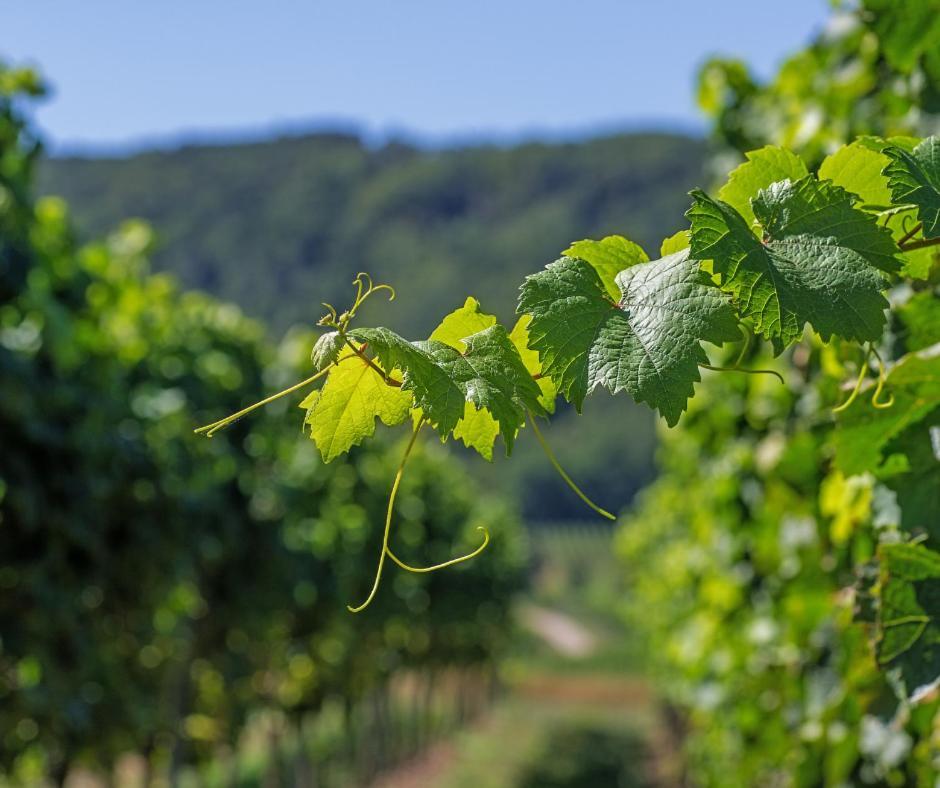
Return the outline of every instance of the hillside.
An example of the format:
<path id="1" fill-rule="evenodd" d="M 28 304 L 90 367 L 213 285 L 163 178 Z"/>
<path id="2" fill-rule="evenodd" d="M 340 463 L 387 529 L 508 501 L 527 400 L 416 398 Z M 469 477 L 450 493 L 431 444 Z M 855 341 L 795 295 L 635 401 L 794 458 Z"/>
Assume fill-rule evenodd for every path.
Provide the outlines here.
<path id="1" fill-rule="evenodd" d="M 320 301 L 348 302 L 350 280 L 361 269 L 395 285 L 400 296 L 392 305 L 370 305 L 365 321 L 387 324 L 409 337 L 425 338 L 443 315 L 472 294 L 508 322 L 511 318 L 519 281 L 552 259 L 574 239 L 617 233 L 628 235 L 656 254 L 660 238 L 681 226 L 687 190 L 701 181 L 706 144 L 680 136 L 661 134 L 622 135 L 569 144 L 530 143 L 514 147 L 485 146 L 431 151 L 395 143 L 371 149 L 352 136 L 318 134 L 249 144 L 186 147 L 170 152 L 150 152 L 119 159 L 55 158 L 42 164 L 41 191 L 63 195 L 70 202 L 80 233 L 90 237 L 106 232 L 127 217 L 142 217 L 155 225 L 160 241 L 154 268 L 175 273 L 184 283 L 239 303 L 249 314 L 265 319 L 277 334 L 296 322 L 311 324 L 322 312 Z M 569 468 L 606 506 L 621 506 L 651 477 L 653 442 L 652 418 L 627 398 L 601 396 L 580 420 L 562 411 L 548 433 Z M 486 480 L 518 494 L 527 515 L 537 519 L 583 518 L 588 512 L 558 480 L 533 442 L 520 439 L 515 460 L 479 470 Z"/>
<path id="2" fill-rule="evenodd" d="M 152 152 L 121 159 L 52 159 L 40 170 L 41 191 L 63 195 L 71 204 L 79 227 L 90 235 L 102 234 L 129 216 L 143 217 L 155 225 L 162 243 L 154 261 L 156 269 L 175 272 L 184 283 L 241 304 L 249 313 L 266 319 L 276 331 L 320 316 L 320 301 L 336 300 L 338 306 L 348 298 L 348 282 L 363 269 L 399 288 L 399 300 L 391 312 L 375 316 L 418 338 L 433 329 L 435 318 L 470 294 L 505 318 L 514 307 L 515 281 L 554 258 L 573 239 L 619 232 L 651 247 L 681 223 L 688 188 L 700 181 L 705 144 L 677 136 L 652 134 L 615 136 L 576 144 L 527 144 L 509 148 L 483 147 L 430 151 L 393 143 L 371 150 L 353 136 L 319 134 L 250 144 L 187 147 L 171 152 Z"/>

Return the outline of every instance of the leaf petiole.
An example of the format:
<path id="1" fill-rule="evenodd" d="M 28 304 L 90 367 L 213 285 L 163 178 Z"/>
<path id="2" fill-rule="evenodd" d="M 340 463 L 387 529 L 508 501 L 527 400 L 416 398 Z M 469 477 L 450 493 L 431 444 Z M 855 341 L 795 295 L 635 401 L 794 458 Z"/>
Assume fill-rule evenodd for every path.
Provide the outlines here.
<path id="1" fill-rule="evenodd" d="M 616 521 L 617 517 L 596 504 L 582 491 L 561 466 L 547 442 L 531 413 L 527 410 L 528 420 L 538 441 L 552 466 L 559 475 L 572 490 L 588 507 L 609 520 Z"/>
<path id="2" fill-rule="evenodd" d="M 724 372 L 736 372 L 755 375 L 760 374 L 772 375 L 778 379 L 781 384 L 785 385 L 785 381 L 782 375 L 778 371 L 767 369 L 759 369 L 745 368 L 737 366 L 726 367 L 722 366 L 718 366 L 702 363 L 698 363 L 700 367 L 713 371 Z"/>

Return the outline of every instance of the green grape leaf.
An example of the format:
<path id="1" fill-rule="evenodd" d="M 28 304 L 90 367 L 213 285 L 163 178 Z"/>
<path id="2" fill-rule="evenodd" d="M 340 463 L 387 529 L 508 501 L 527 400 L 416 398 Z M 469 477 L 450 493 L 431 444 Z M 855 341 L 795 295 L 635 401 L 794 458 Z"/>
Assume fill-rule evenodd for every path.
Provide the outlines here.
<path id="1" fill-rule="evenodd" d="M 880 601 L 877 619 L 876 649 L 879 664 L 895 672 L 907 695 L 914 702 L 923 699 L 940 680 L 940 554 L 921 545 L 909 544 L 884 544 L 879 548 L 880 578 Z"/>
<path id="2" fill-rule="evenodd" d="M 339 332 L 331 331 L 320 336 L 314 345 L 311 354 L 311 361 L 313 362 L 314 372 L 319 372 L 337 361 L 343 348 L 345 347 L 345 342 Z"/>
<path id="3" fill-rule="evenodd" d="M 691 254 L 701 262 L 712 261 L 712 270 L 721 277 L 721 289 L 729 293 L 741 316 L 754 318 L 754 331 L 773 341 L 778 353 L 801 336 L 807 322 L 827 341 L 833 335 L 859 340 L 877 340 L 881 335 L 888 303 L 880 291 L 887 283 L 875 266 L 889 270 L 897 269 L 896 248 L 889 232 L 878 226 L 871 217 L 853 208 L 851 197 L 843 189 L 808 176 L 796 182 L 782 181 L 760 191 L 751 205 L 764 233 L 757 239 L 740 214 L 729 205 L 698 190 L 692 192 L 695 201 L 688 214 L 692 222 Z"/>
<path id="4" fill-rule="evenodd" d="M 554 413 L 557 393 L 555 384 L 551 377 L 542 374 L 543 371 L 538 352 L 529 347 L 529 325 L 531 321 L 531 315 L 521 315 L 510 333 L 509 337 L 519 354 L 526 368 L 536 381 L 541 393 L 539 400 L 547 413 Z"/>
<path id="5" fill-rule="evenodd" d="M 452 433 L 455 439 L 461 440 L 467 447 L 475 450 L 485 459 L 489 461 L 493 459 L 495 441 L 500 431 L 499 423 L 486 408 L 477 408 L 472 402 L 465 402 L 464 413 Z"/>
<path id="6" fill-rule="evenodd" d="M 841 148 L 824 160 L 819 170 L 819 178 L 828 180 L 858 196 L 864 205 L 883 208 L 887 226 L 896 242 L 900 241 L 907 233 L 912 217 L 909 212 L 898 213 L 892 209 L 893 198 L 888 179 L 884 172 L 892 160 L 882 152 L 890 145 L 904 151 L 913 150 L 918 141 L 909 138 L 893 137 L 886 141 L 878 138 L 865 137 Z M 916 279 L 927 279 L 938 251 L 929 247 L 905 252 L 900 255 L 902 261 L 901 274 L 906 277 Z"/>
<path id="7" fill-rule="evenodd" d="M 301 405 L 309 409 L 304 423 L 310 426 L 310 436 L 319 449 L 324 461 L 329 462 L 374 434 L 376 417 L 388 426 L 397 425 L 406 419 L 412 405 L 412 395 L 401 388 L 389 385 L 370 365 L 351 353 L 331 369 L 322 388 L 308 396 Z"/>
<path id="8" fill-rule="evenodd" d="M 403 388 L 413 393 L 415 404 L 442 437 L 446 437 L 456 426 L 463 414 L 466 398 L 463 391 L 435 361 L 421 344 L 428 344 L 448 348 L 448 346 L 436 341 L 432 343 L 411 343 L 386 327 L 353 329 L 349 335 L 366 346 L 377 358 L 382 368 L 387 371 L 400 370 L 402 374 Z"/>
<path id="9" fill-rule="evenodd" d="M 690 244 L 690 235 L 689 230 L 681 230 L 663 240 L 660 250 L 660 256 L 664 257 L 688 248 Z"/>
<path id="10" fill-rule="evenodd" d="M 462 352 L 466 350 L 465 338 L 497 323 L 496 317 L 483 312 L 478 301 L 472 297 L 468 297 L 464 305 L 446 316 L 430 336 L 430 339 L 442 342 Z M 466 446 L 475 450 L 488 461 L 492 461 L 494 444 L 499 432 L 499 424 L 485 407 L 479 409 L 470 402 L 464 404 L 464 414 L 452 432 L 455 438 L 463 441 Z"/>
<path id="11" fill-rule="evenodd" d="M 648 261 L 649 257 L 639 245 L 621 236 L 609 236 L 599 240 L 585 239 L 572 244 L 562 254 L 566 256 L 583 260 L 595 268 L 609 295 L 615 300 L 619 298 L 619 291 L 615 282 L 615 278 L 619 272 L 639 263 Z"/>
<path id="12" fill-rule="evenodd" d="M 545 373 L 553 379 L 559 391 L 580 410 L 585 396 L 600 384 L 614 393 L 624 390 L 659 410 L 670 426 L 676 424 L 699 377 L 698 364 L 708 362 L 700 342 L 706 340 L 717 344 L 739 338 L 736 321 L 727 301 L 684 251 L 659 260 L 638 264 L 621 272 L 616 279 L 620 297 L 612 301 L 595 269 L 582 260 L 564 256 L 538 273 L 525 278 L 517 311 L 531 314 L 529 347 L 538 351 Z"/>
<path id="13" fill-rule="evenodd" d="M 485 408 L 497 422 L 508 454 L 511 450 L 517 431 L 524 424 L 526 408 L 540 415 L 545 412 L 539 402 L 540 390 L 527 370 L 503 327 L 495 324 L 461 340 L 467 348 L 463 351 L 437 340 L 411 343 L 385 328 L 362 328 L 348 332 L 358 341 L 366 343 L 385 370 L 401 370 L 404 390 L 413 392 L 416 405 L 443 438 L 452 432 L 467 413 L 466 402 L 480 409 Z"/>
<path id="14" fill-rule="evenodd" d="M 819 179 L 827 180 L 858 196 L 863 204 L 890 207 L 892 200 L 891 192 L 883 170 L 890 160 L 878 149 L 873 148 L 870 141 L 857 140 L 841 147 L 823 161 L 818 170 Z"/>
<path id="15" fill-rule="evenodd" d="M 464 339 L 468 348 L 463 352 L 442 343 L 432 342 L 418 343 L 463 392 L 467 401 L 479 409 L 485 408 L 498 423 L 508 454 L 511 450 L 516 434 L 525 422 L 527 408 L 539 416 L 545 413 L 539 401 L 540 390 L 523 363 L 504 328 L 497 324 Z"/>
<path id="16" fill-rule="evenodd" d="M 876 409 L 871 406 L 870 398 L 864 391 L 848 409 L 840 413 L 833 439 L 836 466 L 847 475 L 878 471 L 882 463 L 884 450 L 888 442 L 913 425 L 919 422 L 940 405 L 940 345 L 934 345 L 923 350 L 907 354 L 890 369 L 886 379 L 885 394 L 893 397 L 894 402 L 891 408 Z"/>
<path id="17" fill-rule="evenodd" d="M 785 180 L 795 181 L 807 175 L 808 171 L 801 158 L 785 148 L 769 145 L 760 149 L 746 152 L 746 160 L 729 174 L 728 180 L 718 193 L 718 198 L 733 207 L 744 219 L 748 226 L 754 227 L 755 218 L 751 205 L 752 199 L 757 196 L 758 192 L 774 183 Z"/>
<path id="18" fill-rule="evenodd" d="M 472 297 L 468 297 L 463 306 L 446 315 L 440 324 L 430 335 L 429 340 L 442 342 L 453 347 L 462 352 L 466 349 L 466 344 L 463 340 L 471 335 L 490 327 L 498 322 L 495 316 L 483 312 L 478 301 Z"/>
<path id="19" fill-rule="evenodd" d="M 884 149 L 884 153 L 890 160 L 883 173 L 887 176 L 893 200 L 897 205 L 909 203 L 917 206 L 918 217 L 923 226 L 923 236 L 928 239 L 940 237 L 940 137 L 934 136 L 924 140 L 910 152 L 898 146 L 889 146 Z"/>

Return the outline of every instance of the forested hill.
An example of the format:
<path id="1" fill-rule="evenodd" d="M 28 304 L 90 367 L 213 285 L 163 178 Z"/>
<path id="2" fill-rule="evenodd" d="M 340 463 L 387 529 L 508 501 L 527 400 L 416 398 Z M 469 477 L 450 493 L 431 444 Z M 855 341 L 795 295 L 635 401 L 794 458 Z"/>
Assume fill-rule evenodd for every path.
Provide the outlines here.
<path id="1" fill-rule="evenodd" d="M 41 170 L 41 192 L 63 195 L 71 205 L 79 229 L 90 237 L 104 233 L 128 217 L 143 217 L 155 226 L 161 243 L 154 260 L 156 269 L 174 272 L 184 283 L 236 302 L 280 331 L 295 322 L 312 322 L 322 313 L 320 301 L 347 302 L 349 281 L 361 269 L 399 288 L 397 303 L 370 311 L 369 321 L 382 321 L 415 338 L 426 336 L 440 317 L 472 294 L 508 321 L 520 279 L 556 257 L 574 239 L 616 233 L 629 235 L 656 254 L 659 239 L 681 226 L 689 188 L 702 181 L 705 142 L 668 134 L 626 134 L 567 144 L 530 143 L 511 147 L 482 146 L 431 151 L 397 143 L 371 148 L 352 135 L 314 134 L 248 144 L 198 145 L 116 159 L 63 158 L 46 161 Z"/>

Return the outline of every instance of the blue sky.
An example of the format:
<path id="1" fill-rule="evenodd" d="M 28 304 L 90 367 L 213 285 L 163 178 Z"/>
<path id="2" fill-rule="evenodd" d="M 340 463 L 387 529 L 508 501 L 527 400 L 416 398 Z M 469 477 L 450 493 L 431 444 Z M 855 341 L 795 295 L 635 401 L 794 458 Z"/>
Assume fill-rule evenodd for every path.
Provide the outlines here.
<path id="1" fill-rule="evenodd" d="M 349 124 L 377 137 L 401 130 L 431 140 L 569 135 L 622 127 L 697 128 L 700 122 L 691 96 L 695 68 L 708 54 L 725 53 L 742 57 L 766 75 L 784 55 L 806 42 L 827 16 L 826 0 L 720 0 L 710 3 L 687 0 L 384 0 L 268 0 L 264 2 L 237 0 L 97 0 L 87 3 L 58 0 L 26 0 L 4 5 L 0 58 L 40 64 L 56 91 L 36 115 L 47 138 L 57 149 L 125 147 L 197 136 L 256 134 L 277 129 Z"/>

